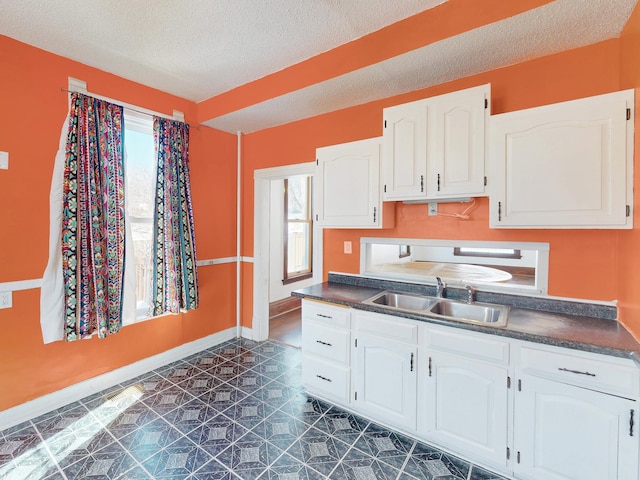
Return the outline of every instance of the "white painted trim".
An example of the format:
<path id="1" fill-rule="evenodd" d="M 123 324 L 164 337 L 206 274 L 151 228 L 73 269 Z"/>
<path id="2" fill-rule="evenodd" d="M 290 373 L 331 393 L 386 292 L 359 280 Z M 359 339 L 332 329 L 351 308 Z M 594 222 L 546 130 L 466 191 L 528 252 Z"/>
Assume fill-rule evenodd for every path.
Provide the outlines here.
<path id="1" fill-rule="evenodd" d="M 216 265 L 230 263 L 237 263 L 237 256 L 227 257 L 210 259 L 198 260 L 196 263 L 198 267 L 205 266 Z"/>
<path id="2" fill-rule="evenodd" d="M 255 340 L 253 336 L 253 331 L 252 329 L 248 327 L 242 326 L 241 329 L 241 337 L 244 338 L 251 340 Z"/>
<path id="3" fill-rule="evenodd" d="M 300 164 L 285 166 L 281 166 L 254 170 L 254 179 L 266 179 L 271 180 L 280 179 L 284 179 L 291 176 L 300 175 L 313 175 L 315 172 L 316 162 L 309 162 Z"/>
<path id="4" fill-rule="evenodd" d="M 81 382 L 0 412 L 0 431 L 76 401 L 133 378 L 168 364 L 222 343 L 235 337 L 235 328 L 230 328 L 166 351 L 131 364 Z"/>
<path id="5" fill-rule="evenodd" d="M 231 263 L 237 263 L 239 258 L 241 262 L 253 263 L 254 259 L 251 257 L 242 256 L 240 257 L 234 256 L 232 257 L 226 257 L 210 259 L 198 260 L 197 265 L 198 267 Z M 0 286 L 2 285 L 0 282 Z"/>
<path id="6" fill-rule="evenodd" d="M 253 315 L 252 322 L 253 340 L 260 341 L 267 340 L 269 333 L 269 315 L 268 311 L 269 297 L 269 236 L 270 196 L 270 182 L 296 175 L 314 175 L 316 171 L 316 162 L 310 162 L 301 164 L 254 170 L 254 246 Z M 314 240 L 313 271 L 318 278 L 323 279 L 322 264 L 323 247 L 322 242 L 322 228 L 314 222 Z"/>
<path id="7" fill-rule="evenodd" d="M 32 289 L 41 288 L 43 280 L 41 279 L 31 279 L 33 280 L 28 280 L 8 282 L 0 282 L 0 291 L 4 292 L 11 291 L 29 290 Z"/>
<path id="8" fill-rule="evenodd" d="M 242 312 L 241 293 L 242 282 L 241 284 L 241 245 L 242 223 L 241 219 L 242 205 L 242 131 L 237 131 L 237 147 L 236 198 L 237 209 L 236 210 L 236 254 L 237 258 L 236 265 L 236 337 L 241 335 Z"/>

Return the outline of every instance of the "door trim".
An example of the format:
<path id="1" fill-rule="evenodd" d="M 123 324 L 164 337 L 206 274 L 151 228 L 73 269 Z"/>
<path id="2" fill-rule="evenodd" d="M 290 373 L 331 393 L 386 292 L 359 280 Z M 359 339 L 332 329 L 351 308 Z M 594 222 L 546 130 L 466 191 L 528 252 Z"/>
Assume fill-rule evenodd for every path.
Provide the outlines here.
<path id="1" fill-rule="evenodd" d="M 315 162 L 293 165 L 254 170 L 254 256 L 252 336 L 254 341 L 263 341 L 268 338 L 269 330 L 269 283 L 270 261 L 269 255 L 270 201 L 270 182 L 297 175 L 314 175 L 316 170 Z M 314 221 L 313 234 L 314 247 L 313 264 L 314 277 L 318 278 L 319 283 L 323 277 L 322 264 L 322 229 Z"/>

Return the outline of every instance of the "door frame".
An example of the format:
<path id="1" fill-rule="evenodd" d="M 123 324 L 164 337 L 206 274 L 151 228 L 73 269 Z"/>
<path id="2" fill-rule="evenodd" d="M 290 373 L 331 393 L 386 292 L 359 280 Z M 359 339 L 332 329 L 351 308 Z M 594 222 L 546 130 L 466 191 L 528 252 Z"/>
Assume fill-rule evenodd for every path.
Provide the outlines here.
<path id="1" fill-rule="evenodd" d="M 270 252 L 270 188 L 272 180 L 280 180 L 297 175 L 309 175 L 314 176 L 316 171 L 316 162 L 254 170 L 254 217 L 253 296 L 252 339 L 256 341 L 262 341 L 267 340 L 269 333 L 269 302 Z M 323 277 L 322 262 L 323 247 L 322 242 L 322 229 L 314 221 L 313 228 L 313 275 L 321 282 Z"/>

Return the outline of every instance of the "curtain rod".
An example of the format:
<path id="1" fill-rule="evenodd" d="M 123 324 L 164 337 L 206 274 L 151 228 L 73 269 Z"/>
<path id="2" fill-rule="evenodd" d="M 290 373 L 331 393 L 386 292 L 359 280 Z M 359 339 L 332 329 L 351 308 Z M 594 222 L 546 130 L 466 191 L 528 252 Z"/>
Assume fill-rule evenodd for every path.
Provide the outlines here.
<path id="1" fill-rule="evenodd" d="M 61 91 L 67 93 L 77 93 L 89 96 L 112 103 L 120 105 L 124 108 L 141 114 L 160 117 L 176 121 L 174 117 L 158 112 L 129 104 L 128 103 L 113 99 L 103 96 L 87 92 L 83 92 L 75 90 L 71 90 L 61 87 Z M 189 126 L 194 128 L 200 131 L 200 125 L 196 125 L 188 124 Z"/>

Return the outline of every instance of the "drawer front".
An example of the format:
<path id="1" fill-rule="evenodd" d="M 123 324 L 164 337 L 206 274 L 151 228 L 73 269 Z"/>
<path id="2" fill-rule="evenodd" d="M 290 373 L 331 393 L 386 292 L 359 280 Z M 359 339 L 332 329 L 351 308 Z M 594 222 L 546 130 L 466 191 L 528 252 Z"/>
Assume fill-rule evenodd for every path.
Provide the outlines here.
<path id="1" fill-rule="evenodd" d="M 348 404 L 350 397 L 350 370 L 347 368 L 311 355 L 304 355 L 302 365 L 302 384 L 310 391 L 325 395 L 328 400 L 334 399 Z"/>
<path id="2" fill-rule="evenodd" d="M 601 357 L 594 353 L 592 358 L 587 354 L 578 354 L 574 355 L 570 352 L 542 350 L 523 346 L 520 350 L 520 370 L 524 373 L 535 375 L 560 381 L 565 383 L 614 394 L 636 397 L 640 394 L 640 370 L 633 365 L 625 365 L 620 362 L 608 361 L 606 357 Z"/>
<path id="3" fill-rule="evenodd" d="M 372 313 L 365 313 L 358 311 L 355 317 L 355 328 L 360 332 L 366 332 L 412 344 L 416 344 L 418 339 L 418 326 L 410 321 L 402 319 L 398 317 L 391 317 L 384 315 Z"/>
<path id="4" fill-rule="evenodd" d="M 304 299 L 302 303 L 302 312 L 303 320 L 308 319 L 313 320 L 337 327 L 347 329 L 351 328 L 350 327 L 351 308 L 343 306 L 320 301 Z"/>
<path id="5" fill-rule="evenodd" d="M 349 344 L 350 332 L 347 330 L 339 329 L 325 324 L 305 319 L 302 325 L 302 347 L 304 352 L 327 358 L 327 359 L 347 365 L 349 361 Z"/>
<path id="6" fill-rule="evenodd" d="M 501 365 L 509 365 L 509 342 L 501 340 L 485 335 L 479 334 L 472 332 L 467 332 L 454 328 L 441 328 L 429 326 L 421 326 L 421 345 L 445 352 L 449 352 Z"/>

